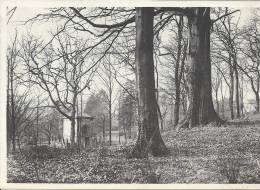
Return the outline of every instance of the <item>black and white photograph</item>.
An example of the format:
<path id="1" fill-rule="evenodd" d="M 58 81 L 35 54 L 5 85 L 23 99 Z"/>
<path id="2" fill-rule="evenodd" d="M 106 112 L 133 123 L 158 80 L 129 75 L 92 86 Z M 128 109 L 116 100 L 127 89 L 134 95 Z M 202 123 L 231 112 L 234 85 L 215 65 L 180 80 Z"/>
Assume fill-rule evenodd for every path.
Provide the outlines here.
<path id="1" fill-rule="evenodd" d="M 149 184 L 172 184 L 195 184 L 223 184 L 228 190 L 229 184 L 238 185 L 236 189 L 244 187 L 260 189 L 260 177 L 260 2 L 238 2 L 227 1 L 220 3 L 202 1 L 198 4 L 174 2 L 152 1 L 142 5 L 134 3 L 111 5 L 80 3 L 62 4 L 60 0 L 55 6 L 45 3 L 45 6 L 5 2 L 1 22 L 1 129 L 1 166 L 7 169 L 1 169 L 1 176 L 5 176 L 5 184 L 17 188 L 21 185 L 36 184 L 65 184 L 69 185 L 79 184 L 83 187 L 87 184 L 114 184 L 116 188 L 121 184 L 143 184 L 142 188 Z"/>

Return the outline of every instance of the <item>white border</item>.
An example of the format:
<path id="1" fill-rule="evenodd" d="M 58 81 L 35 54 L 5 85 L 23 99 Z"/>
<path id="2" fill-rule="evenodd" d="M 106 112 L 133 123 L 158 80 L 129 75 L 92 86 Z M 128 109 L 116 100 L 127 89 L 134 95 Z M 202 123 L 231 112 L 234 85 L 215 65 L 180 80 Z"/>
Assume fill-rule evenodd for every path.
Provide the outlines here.
<path id="1" fill-rule="evenodd" d="M 62 7 L 75 6 L 84 6 L 89 7 L 102 6 L 106 6 L 113 7 L 111 6 L 128 7 L 171 7 L 169 6 L 176 7 L 232 7 L 260 7 L 260 1 L 249 1 L 251 0 L 246 1 L 232 0 L 234 1 L 212 0 L 209 1 L 205 0 L 200 1 L 178 0 L 135 0 L 97 0 L 2 0 L 2 4 L 3 6 L 38 7 L 57 7 L 64 6 Z"/>
<path id="2" fill-rule="evenodd" d="M 181 1 L 159 0 L 116 0 L 112 1 L 104 0 L 100 1 L 96 0 L 44 0 L 0 0 L 0 5 L 1 17 L 0 24 L 1 22 L 0 33 L 1 36 L 0 41 L 1 52 L 0 61 L 0 85 L 1 89 L 0 94 L 0 108 L 6 108 L 6 38 L 7 34 L 6 25 L 6 6 L 31 7 L 54 7 L 65 6 L 63 7 L 72 6 L 83 6 L 92 7 L 99 6 L 142 7 L 140 6 L 149 7 L 166 7 L 170 6 L 177 7 L 199 7 L 203 6 L 216 7 L 260 7 L 260 1 L 188 1 Z M 260 184 L 36 184 L 26 183 L 28 184 L 20 183 L 6 183 L 7 176 L 6 149 L 6 130 L 4 126 L 6 126 L 6 117 L 4 109 L 3 109 L 0 116 L 0 124 L 1 128 L 0 133 L 0 166 L 1 170 L 0 176 L 1 184 L 0 188 L 11 189 L 58 189 L 129 189 L 237 189 L 260 189 Z"/>

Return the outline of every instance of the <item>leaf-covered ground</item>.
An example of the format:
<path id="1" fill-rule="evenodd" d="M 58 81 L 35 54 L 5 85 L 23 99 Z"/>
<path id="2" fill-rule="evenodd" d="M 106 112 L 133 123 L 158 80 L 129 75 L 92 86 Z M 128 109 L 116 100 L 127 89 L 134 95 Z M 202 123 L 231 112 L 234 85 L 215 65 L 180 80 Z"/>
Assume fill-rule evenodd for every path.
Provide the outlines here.
<path id="1" fill-rule="evenodd" d="M 207 126 L 190 129 L 182 129 L 178 131 L 172 130 L 163 132 L 164 140 L 170 151 L 170 155 L 163 157 L 154 157 L 150 156 L 149 160 L 131 159 L 126 159 L 126 153 L 132 145 L 110 147 L 99 147 L 79 152 L 74 152 L 67 150 L 51 149 L 50 155 L 39 157 L 37 161 L 25 157 L 18 153 L 9 156 L 8 167 L 8 182 L 24 182 L 81 183 L 181 183 L 260 183 L 260 124 L 243 126 L 233 125 L 219 127 Z M 31 157 L 35 156 L 24 152 Z"/>

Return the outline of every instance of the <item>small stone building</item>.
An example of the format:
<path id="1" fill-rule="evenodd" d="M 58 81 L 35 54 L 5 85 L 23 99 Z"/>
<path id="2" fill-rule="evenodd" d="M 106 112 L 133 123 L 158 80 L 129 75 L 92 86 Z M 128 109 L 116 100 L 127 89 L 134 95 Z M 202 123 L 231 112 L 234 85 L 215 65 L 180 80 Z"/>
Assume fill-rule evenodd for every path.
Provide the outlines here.
<path id="1" fill-rule="evenodd" d="M 95 118 L 85 113 L 84 113 L 81 115 L 76 116 L 75 123 L 75 141 L 78 142 L 85 147 L 88 144 L 89 138 L 91 135 L 90 133 L 89 135 L 90 129 L 90 122 Z M 71 130 L 71 121 L 67 118 L 64 117 L 62 120 L 63 136 L 63 141 L 65 145 L 68 144 L 70 144 Z"/>

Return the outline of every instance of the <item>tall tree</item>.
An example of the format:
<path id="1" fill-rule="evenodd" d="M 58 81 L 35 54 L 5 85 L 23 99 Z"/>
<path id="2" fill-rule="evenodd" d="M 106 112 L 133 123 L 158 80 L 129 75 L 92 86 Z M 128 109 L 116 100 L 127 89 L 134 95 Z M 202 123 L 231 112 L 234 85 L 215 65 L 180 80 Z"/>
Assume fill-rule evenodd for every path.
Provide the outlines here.
<path id="1" fill-rule="evenodd" d="M 174 121 L 173 125 L 175 126 L 179 123 L 179 119 L 181 102 L 181 90 L 182 86 L 181 85 L 184 78 L 183 75 L 184 75 L 185 63 L 187 55 L 187 49 L 188 45 L 187 38 L 184 33 L 185 31 L 185 27 L 186 27 L 182 16 L 179 17 L 174 19 L 175 23 L 170 29 L 171 33 L 176 34 L 171 36 L 171 39 L 170 44 L 168 44 L 164 47 L 163 48 L 165 52 L 159 55 L 163 56 L 167 56 L 167 62 L 162 64 L 167 70 L 167 74 L 165 77 L 168 82 L 169 80 L 167 87 L 169 90 L 164 90 L 167 94 L 171 94 L 174 98 Z M 174 90 L 172 90 L 172 85 L 173 87 Z"/>
<path id="2" fill-rule="evenodd" d="M 136 8 L 136 68 L 137 78 L 138 100 L 138 113 L 139 117 L 138 120 L 139 125 L 138 134 L 138 138 L 134 148 L 131 153 L 133 157 L 142 158 L 147 156 L 148 150 L 155 156 L 166 154 L 168 151 L 162 139 L 159 129 L 159 125 L 157 113 L 157 105 L 155 93 L 154 65 L 153 60 L 153 22 L 154 8 Z"/>
<path id="3" fill-rule="evenodd" d="M 188 61 L 190 65 L 189 69 L 190 77 L 190 103 L 188 113 L 186 120 L 183 125 L 190 127 L 201 124 L 206 124 L 210 122 L 214 122 L 221 123 L 222 121 L 216 113 L 213 106 L 212 95 L 211 73 L 210 50 L 210 30 L 212 25 L 212 21 L 210 18 L 210 8 L 206 7 L 207 8 L 190 8 L 189 11 L 188 21 L 189 29 L 189 46 Z"/>
<path id="4" fill-rule="evenodd" d="M 260 19 L 256 16 L 254 16 L 249 22 L 244 29 L 244 33 L 243 37 L 245 46 L 242 50 L 246 58 L 245 63 L 240 68 L 248 79 L 251 86 L 251 88 L 255 96 L 256 106 L 256 112 L 260 113 L 260 31 L 259 33 L 260 25 Z"/>
<path id="5" fill-rule="evenodd" d="M 12 147 L 13 151 L 15 151 L 16 147 L 15 143 L 16 133 L 16 129 L 17 127 L 15 121 L 15 102 L 14 98 L 15 94 L 14 85 L 16 77 L 15 70 L 17 66 L 17 59 L 19 52 L 17 45 L 17 33 L 16 31 L 14 40 L 11 45 L 12 46 L 8 47 L 7 54 L 7 69 L 8 73 L 7 80 L 7 114 L 11 113 L 9 114 L 8 125 L 11 126 L 11 130 L 7 130 L 10 131 L 11 131 Z M 7 119 L 8 117 L 8 115 L 7 115 Z"/>
<path id="6" fill-rule="evenodd" d="M 234 113 L 234 99 L 235 97 L 236 113 L 236 117 L 240 117 L 241 113 L 240 109 L 239 80 L 239 72 L 238 57 L 239 45 L 241 44 L 240 35 L 240 31 L 238 26 L 239 20 L 234 19 L 233 15 L 228 15 L 228 16 L 221 18 L 219 23 L 218 23 L 214 25 L 215 33 L 218 37 L 218 39 L 222 45 L 223 46 L 218 48 L 222 48 L 224 49 L 224 53 L 220 51 L 218 56 L 220 57 L 228 63 L 229 67 L 229 75 L 230 81 L 228 85 L 230 90 L 229 95 L 230 93 L 229 100 L 230 104 L 231 118 L 233 119 L 235 114 Z M 223 9 L 219 8 L 218 11 L 215 11 L 216 15 L 218 16 L 224 13 L 224 14 L 228 14 L 232 11 L 231 10 L 227 8 Z M 227 57 L 225 58 L 222 57 Z"/>
<path id="7" fill-rule="evenodd" d="M 21 56 L 25 64 L 26 69 L 32 76 L 28 82 L 38 85 L 41 89 L 47 93 L 52 103 L 60 113 L 71 121 L 71 131 L 70 140 L 71 144 L 75 144 L 75 131 L 76 117 L 77 99 L 80 93 L 84 91 L 86 88 L 90 88 L 90 84 L 95 71 L 97 67 L 97 61 L 93 61 L 88 58 L 84 51 L 87 47 L 86 41 L 72 41 L 72 38 L 66 34 L 58 36 L 54 36 L 52 43 L 46 44 L 32 37 L 23 41 Z"/>

